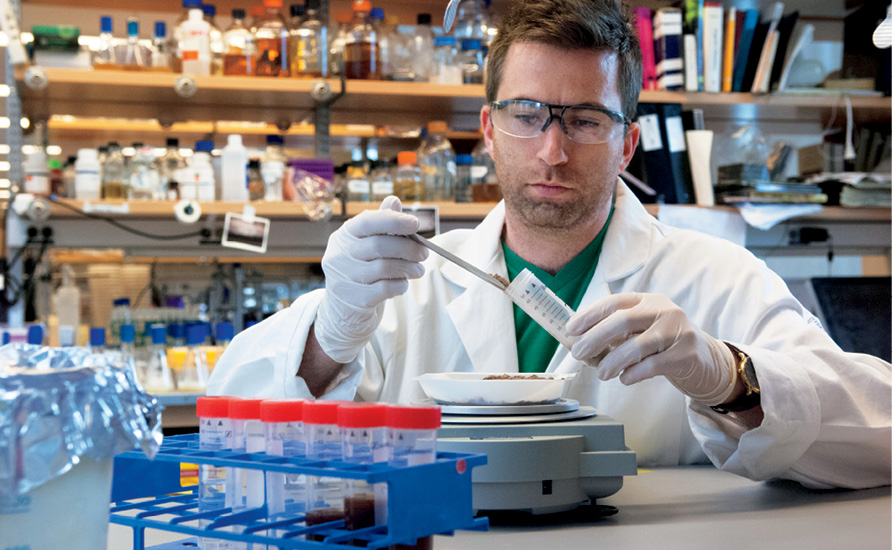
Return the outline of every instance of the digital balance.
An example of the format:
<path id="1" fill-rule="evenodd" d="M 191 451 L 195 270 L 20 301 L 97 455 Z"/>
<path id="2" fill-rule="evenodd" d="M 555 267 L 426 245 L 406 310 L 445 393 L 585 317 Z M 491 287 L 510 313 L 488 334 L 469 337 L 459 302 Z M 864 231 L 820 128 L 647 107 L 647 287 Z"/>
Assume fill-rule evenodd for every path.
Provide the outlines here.
<path id="1" fill-rule="evenodd" d="M 635 453 L 625 446 L 623 425 L 614 419 L 598 414 L 593 407 L 580 406 L 575 400 L 561 399 L 553 403 L 529 405 L 445 405 L 441 407 L 443 424 L 438 433 L 438 450 L 454 452 L 487 454 L 487 465 L 475 468 L 472 479 L 473 493 L 473 507 L 475 511 L 514 510 L 543 514 L 566 511 L 616 493 L 622 486 L 624 476 L 637 474 Z"/>

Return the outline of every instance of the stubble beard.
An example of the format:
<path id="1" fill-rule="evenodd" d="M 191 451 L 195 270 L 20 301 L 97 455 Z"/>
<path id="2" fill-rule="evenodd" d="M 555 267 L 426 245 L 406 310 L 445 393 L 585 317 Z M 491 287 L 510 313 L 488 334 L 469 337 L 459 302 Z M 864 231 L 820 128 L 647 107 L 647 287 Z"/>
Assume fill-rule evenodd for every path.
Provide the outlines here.
<path id="1" fill-rule="evenodd" d="M 558 236 L 567 234 L 575 229 L 585 226 L 592 218 L 596 217 L 602 205 L 603 199 L 597 195 L 581 196 L 576 200 L 561 202 L 545 199 L 534 199 L 525 195 L 523 186 L 513 185 L 500 185 L 507 209 L 525 226 L 542 234 Z M 503 181 L 500 175 L 499 181 Z"/>

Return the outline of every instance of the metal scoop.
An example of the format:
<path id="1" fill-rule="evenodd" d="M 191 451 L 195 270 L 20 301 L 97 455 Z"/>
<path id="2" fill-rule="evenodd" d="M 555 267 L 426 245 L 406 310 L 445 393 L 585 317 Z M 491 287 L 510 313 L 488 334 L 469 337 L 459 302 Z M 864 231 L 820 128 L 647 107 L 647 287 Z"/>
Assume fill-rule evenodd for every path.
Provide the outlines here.
<path id="1" fill-rule="evenodd" d="M 503 291 L 507 286 L 491 275 L 476 267 L 450 252 L 436 245 L 417 234 L 408 235 L 406 237 L 426 247 L 481 279 L 490 284 Z"/>

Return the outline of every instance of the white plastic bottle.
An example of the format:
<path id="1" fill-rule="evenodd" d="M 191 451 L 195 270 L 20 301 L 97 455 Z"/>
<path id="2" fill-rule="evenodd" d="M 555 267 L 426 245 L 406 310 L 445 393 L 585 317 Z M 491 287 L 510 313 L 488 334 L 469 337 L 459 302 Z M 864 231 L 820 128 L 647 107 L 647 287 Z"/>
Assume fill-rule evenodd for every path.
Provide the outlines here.
<path id="1" fill-rule="evenodd" d="M 56 312 L 60 346 L 72 346 L 76 343 L 64 340 L 63 335 L 76 335 L 80 322 L 80 292 L 73 279 L 72 269 L 70 265 L 64 263 L 61 268 L 62 274 L 62 284 L 57 290 L 54 296 L 54 307 Z"/>
<path id="2" fill-rule="evenodd" d="M 25 193 L 42 194 L 46 195 L 50 193 L 50 189 L 49 168 L 45 151 L 41 147 L 29 155 L 24 165 L 25 173 L 25 182 L 24 189 Z"/>
<path id="3" fill-rule="evenodd" d="M 221 168 L 222 190 L 221 199 L 225 201 L 248 201 L 247 171 L 248 153 L 242 142 L 242 136 L 237 134 L 228 135 L 227 144 L 222 150 L 221 157 Z"/>
<path id="4" fill-rule="evenodd" d="M 191 199 L 203 202 L 211 202 L 215 200 L 215 178 L 210 155 L 213 148 L 213 141 L 197 141 L 195 147 L 195 151 L 192 157 L 191 162 L 187 170 L 189 177 L 180 183 L 180 197 L 184 199 Z"/>
<path id="5" fill-rule="evenodd" d="M 284 141 L 281 135 L 267 135 L 267 147 L 261 159 L 260 171 L 264 184 L 264 201 L 283 201 L 283 181 L 285 174 L 286 165 L 288 158 L 283 149 Z"/>
<path id="6" fill-rule="evenodd" d="M 181 24 L 182 41 L 182 74 L 201 75 L 211 75 L 210 24 L 204 18 L 204 12 L 200 9 L 190 9 L 188 19 Z"/>

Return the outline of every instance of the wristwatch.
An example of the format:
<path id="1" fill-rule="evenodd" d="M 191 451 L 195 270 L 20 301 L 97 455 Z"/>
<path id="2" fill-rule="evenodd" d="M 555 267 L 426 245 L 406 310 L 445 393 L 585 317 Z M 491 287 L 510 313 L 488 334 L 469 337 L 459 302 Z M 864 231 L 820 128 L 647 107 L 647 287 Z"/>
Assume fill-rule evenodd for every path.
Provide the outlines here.
<path id="1" fill-rule="evenodd" d="M 752 359 L 746 354 L 728 342 L 724 342 L 728 347 L 737 360 L 737 373 L 739 378 L 743 383 L 745 387 L 745 392 L 733 400 L 729 402 L 709 407 L 713 410 L 721 414 L 727 414 L 730 412 L 741 412 L 749 410 L 761 404 L 760 395 L 760 385 L 753 364 Z"/>

